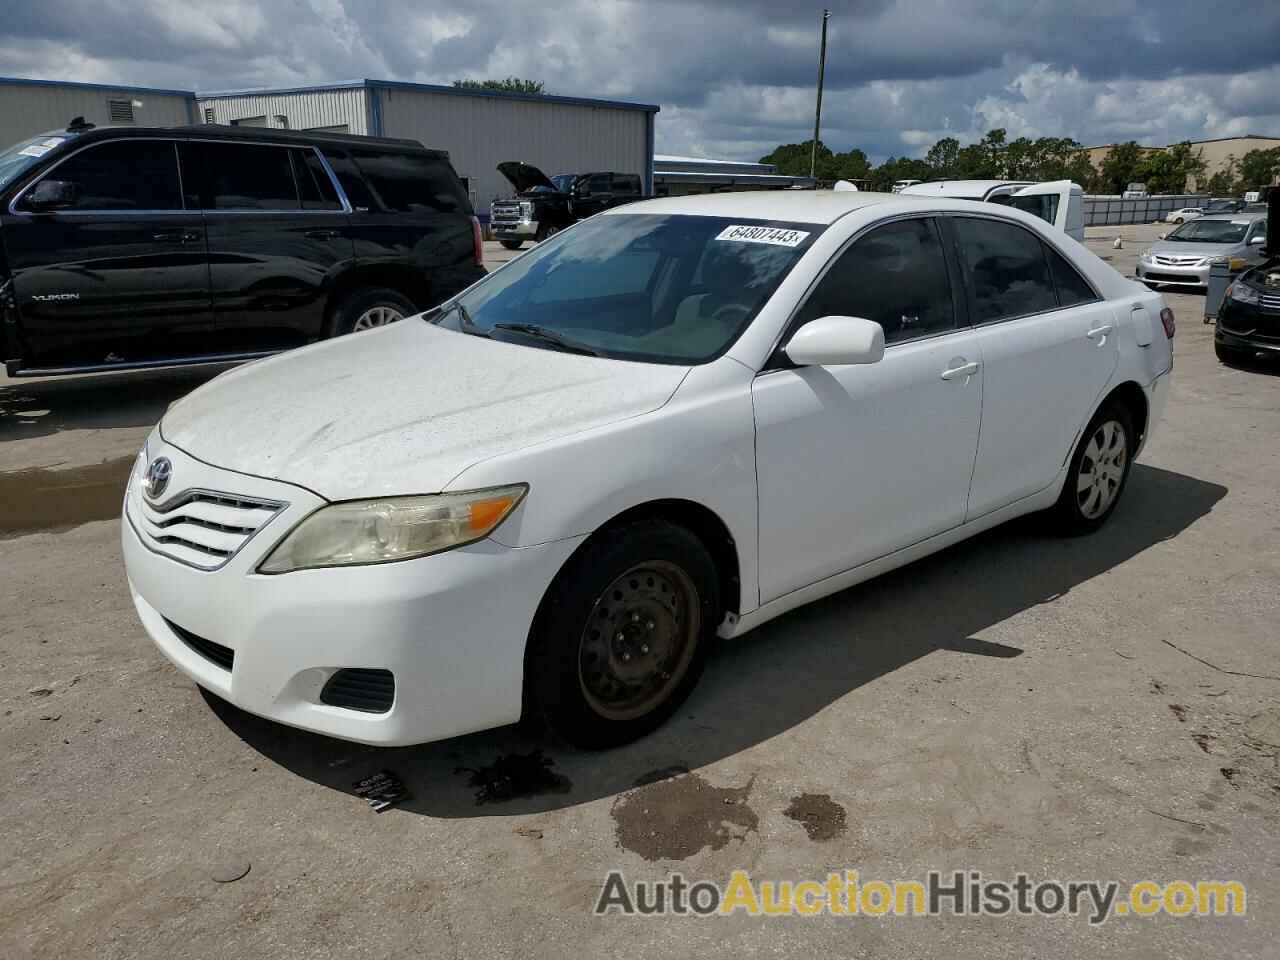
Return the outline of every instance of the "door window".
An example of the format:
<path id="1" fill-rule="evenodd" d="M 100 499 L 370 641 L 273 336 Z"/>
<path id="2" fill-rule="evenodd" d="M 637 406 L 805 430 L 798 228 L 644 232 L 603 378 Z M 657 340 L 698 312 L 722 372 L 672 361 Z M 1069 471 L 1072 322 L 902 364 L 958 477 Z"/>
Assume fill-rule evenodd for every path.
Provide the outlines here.
<path id="1" fill-rule="evenodd" d="M 51 170 L 45 179 L 73 182 L 78 189 L 78 200 L 69 209 L 83 211 L 150 211 L 183 209 L 176 154 L 173 141 L 124 139 L 92 146 L 72 156 Z"/>
<path id="2" fill-rule="evenodd" d="M 267 210 L 288 211 L 300 209 L 298 190 L 295 182 L 288 148 L 253 144 L 203 143 L 206 175 L 209 185 L 211 209 L 225 210 Z"/>
<path id="3" fill-rule="evenodd" d="M 975 307 L 974 323 L 986 323 L 1057 309 L 1058 303 L 1041 240 L 1032 232 L 1014 224 L 988 219 L 955 218 L 954 222 L 959 246 L 969 275 Z"/>
<path id="4" fill-rule="evenodd" d="M 952 292 L 937 226 L 931 218 L 897 221 L 878 228 L 858 240 L 834 262 L 804 306 L 797 325 L 828 315 L 861 317 L 881 324 L 888 344 L 941 333 L 954 329 L 956 324 Z"/>
<path id="5" fill-rule="evenodd" d="M 308 210 L 340 210 L 341 205 L 331 179 L 313 150 L 305 149 L 296 149 L 292 151 L 295 175 L 301 199 L 302 208 Z"/>

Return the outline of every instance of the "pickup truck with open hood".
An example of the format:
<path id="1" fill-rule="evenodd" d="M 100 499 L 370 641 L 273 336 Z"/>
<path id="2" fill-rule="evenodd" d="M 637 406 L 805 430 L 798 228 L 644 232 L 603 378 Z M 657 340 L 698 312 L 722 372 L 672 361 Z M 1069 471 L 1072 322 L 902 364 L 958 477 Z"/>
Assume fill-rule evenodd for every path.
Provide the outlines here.
<path id="1" fill-rule="evenodd" d="M 637 174 L 613 172 L 596 172 L 547 176 L 537 166 L 517 161 L 506 161 L 496 167 L 511 183 L 516 192 L 514 199 L 495 200 L 491 206 L 491 229 L 495 238 L 509 249 L 519 249 L 525 240 L 540 241 L 577 221 L 615 206 L 645 199 L 641 177 Z"/>

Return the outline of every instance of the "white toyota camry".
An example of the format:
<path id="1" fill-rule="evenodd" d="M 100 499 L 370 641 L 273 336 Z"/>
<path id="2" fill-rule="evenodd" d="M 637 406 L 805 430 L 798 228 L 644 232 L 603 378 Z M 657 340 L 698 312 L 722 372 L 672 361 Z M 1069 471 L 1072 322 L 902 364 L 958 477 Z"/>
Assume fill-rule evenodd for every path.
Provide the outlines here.
<path id="1" fill-rule="evenodd" d="M 122 544 L 138 616 L 160 649 L 199 685 L 259 716 L 337 737 L 387 746 L 444 738 L 541 714 L 562 737 L 590 747 L 622 743 L 661 724 L 696 684 L 714 636 L 733 637 L 795 607 L 896 567 L 1021 514 L 1047 509 L 1068 532 L 1095 530 L 1116 508 L 1132 463 L 1159 417 L 1168 391 L 1174 318 L 1157 294 L 1124 277 L 1047 223 L 1011 208 L 955 200 L 841 192 L 781 192 L 662 199 L 620 208 L 587 220 L 519 257 L 434 311 L 380 330 L 301 349 L 221 375 L 171 408 L 145 444 L 126 494 Z"/>

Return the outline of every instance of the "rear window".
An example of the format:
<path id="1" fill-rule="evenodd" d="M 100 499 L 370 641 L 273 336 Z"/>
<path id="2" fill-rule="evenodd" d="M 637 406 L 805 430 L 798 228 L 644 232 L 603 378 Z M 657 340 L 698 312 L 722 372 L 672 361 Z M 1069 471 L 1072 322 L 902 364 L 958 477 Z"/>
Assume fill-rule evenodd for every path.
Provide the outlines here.
<path id="1" fill-rule="evenodd" d="M 444 158 L 425 153 L 389 153 L 354 150 L 352 156 L 381 207 L 385 210 L 407 213 L 450 213 L 468 211 L 468 205 L 453 170 Z"/>
<path id="2" fill-rule="evenodd" d="M 968 269 L 976 313 L 973 322 L 982 323 L 1029 315 L 1057 308 L 1058 301 L 1040 239 L 1028 230 L 1011 223 L 984 219 L 955 218 L 954 223 L 958 243 Z"/>

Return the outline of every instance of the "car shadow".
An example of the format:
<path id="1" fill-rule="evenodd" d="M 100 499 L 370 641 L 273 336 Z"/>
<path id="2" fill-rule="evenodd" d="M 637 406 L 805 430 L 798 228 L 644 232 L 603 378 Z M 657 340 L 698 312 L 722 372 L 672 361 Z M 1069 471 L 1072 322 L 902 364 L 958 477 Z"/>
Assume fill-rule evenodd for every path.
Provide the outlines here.
<path id="1" fill-rule="evenodd" d="M 33 379 L 0 378 L 0 441 L 38 438 L 68 430 L 150 426 L 157 422 L 170 404 L 231 366 L 221 364 L 199 367 Z"/>
<path id="2" fill-rule="evenodd" d="M 443 818 L 536 813 L 622 793 L 660 770 L 695 769 L 744 750 L 792 728 L 854 690 L 913 661 L 943 650 L 996 659 L 1019 656 L 1022 649 L 977 639 L 974 635 L 1036 605 L 1051 603 L 1076 587 L 1179 533 L 1209 512 L 1228 490 L 1221 485 L 1141 464 L 1134 467 L 1124 500 L 1105 528 L 1091 536 L 1064 540 L 1045 533 L 1037 517 L 1012 522 L 935 555 L 792 612 L 722 646 L 689 701 L 665 726 L 638 742 L 607 752 L 589 752 L 561 746 L 531 727 L 515 726 L 403 749 L 366 747 L 287 728 L 248 714 L 210 694 L 205 697 L 225 724 L 254 749 L 308 780 L 351 794 L 356 781 L 385 768 L 401 778 L 411 794 L 398 808 Z"/>

